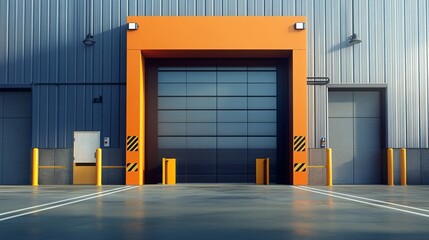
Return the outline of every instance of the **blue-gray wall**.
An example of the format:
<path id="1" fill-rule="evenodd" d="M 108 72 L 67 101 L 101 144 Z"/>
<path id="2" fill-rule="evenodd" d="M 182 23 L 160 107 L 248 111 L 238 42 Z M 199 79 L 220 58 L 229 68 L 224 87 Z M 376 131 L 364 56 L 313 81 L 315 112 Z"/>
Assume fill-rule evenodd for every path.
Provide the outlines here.
<path id="1" fill-rule="evenodd" d="M 428 89 L 428 49 L 429 3 L 424 0 L 210 0 L 93 0 L 93 32 L 97 43 L 92 47 L 86 47 L 81 43 L 88 31 L 87 20 L 87 0 L 0 0 L 0 83 L 3 87 L 26 84 L 33 87 L 33 146 L 44 148 L 70 148 L 72 144 L 72 130 L 100 130 L 103 136 L 110 136 L 112 148 L 123 148 L 125 131 L 125 25 L 127 15 L 163 15 L 203 16 L 256 15 L 264 16 L 279 15 L 303 15 L 308 17 L 308 76 L 329 76 L 334 84 L 387 84 L 387 146 L 392 147 L 429 148 Z M 327 135 L 327 87 L 319 86 L 309 88 L 309 129 L 310 147 L 314 147 L 320 138 Z M 363 43 L 353 46 L 347 46 L 347 39 L 355 31 Z M 101 83 L 107 85 L 31 85 L 39 83 Z M 103 95 L 103 104 L 92 103 L 92 98 Z"/>

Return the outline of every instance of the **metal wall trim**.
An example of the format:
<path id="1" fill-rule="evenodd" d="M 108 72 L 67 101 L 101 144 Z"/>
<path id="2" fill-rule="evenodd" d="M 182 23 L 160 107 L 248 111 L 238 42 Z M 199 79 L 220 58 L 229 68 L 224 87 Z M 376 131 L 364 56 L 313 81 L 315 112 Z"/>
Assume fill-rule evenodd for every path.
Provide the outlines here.
<path id="1" fill-rule="evenodd" d="M 339 88 L 343 89 L 347 88 L 356 89 L 361 89 L 366 88 L 364 89 L 373 88 L 387 88 L 388 86 L 388 84 L 329 84 L 327 85 L 329 89 L 335 88 Z"/>
<path id="2" fill-rule="evenodd" d="M 69 86 L 86 85 L 120 85 L 124 85 L 124 86 L 126 85 L 125 81 L 124 83 L 120 82 L 114 83 L 106 83 L 100 82 L 98 83 L 34 83 L 33 85 L 51 86 Z"/>

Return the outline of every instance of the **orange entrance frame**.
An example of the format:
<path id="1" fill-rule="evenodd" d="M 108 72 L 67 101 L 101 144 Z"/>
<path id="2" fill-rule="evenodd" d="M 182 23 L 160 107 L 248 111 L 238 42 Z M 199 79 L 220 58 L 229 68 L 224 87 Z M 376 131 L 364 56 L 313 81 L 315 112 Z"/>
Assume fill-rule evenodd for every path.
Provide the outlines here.
<path id="1" fill-rule="evenodd" d="M 127 59 L 126 134 L 126 185 L 144 185 L 145 164 L 145 58 L 288 58 L 290 75 L 286 80 L 290 81 L 289 102 L 290 140 L 289 166 L 292 185 L 307 185 L 307 148 L 306 144 L 307 134 L 306 39 L 306 30 L 296 30 L 294 26 L 296 22 L 306 22 L 306 17 L 169 17 L 133 17 L 127 17 L 127 23 L 138 23 L 138 30 L 127 30 Z"/>

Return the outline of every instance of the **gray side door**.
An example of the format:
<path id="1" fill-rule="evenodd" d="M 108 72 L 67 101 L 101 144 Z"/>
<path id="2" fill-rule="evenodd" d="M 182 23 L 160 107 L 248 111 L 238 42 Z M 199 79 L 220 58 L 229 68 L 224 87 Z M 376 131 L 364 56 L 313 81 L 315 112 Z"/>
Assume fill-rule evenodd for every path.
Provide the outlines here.
<path id="1" fill-rule="evenodd" d="M 0 184 L 30 184 L 31 146 L 31 92 L 3 91 L 0 94 Z"/>
<path id="2" fill-rule="evenodd" d="M 381 130 L 380 91 L 329 91 L 329 142 L 330 146 L 333 150 L 333 184 L 381 184 Z"/>

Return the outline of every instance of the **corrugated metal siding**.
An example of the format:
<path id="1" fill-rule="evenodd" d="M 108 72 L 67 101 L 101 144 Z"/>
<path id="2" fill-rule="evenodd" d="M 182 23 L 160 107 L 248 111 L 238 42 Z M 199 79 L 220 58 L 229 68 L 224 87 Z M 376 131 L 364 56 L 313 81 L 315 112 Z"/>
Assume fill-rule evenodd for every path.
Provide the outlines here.
<path id="1" fill-rule="evenodd" d="M 420 140 L 420 123 L 419 125 L 420 116 L 419 107 L 414 107 L 419 105 L 419 80 L 418 71 L 419 73 L 418 54 L 419 51 L 418 46 L 418 16 L 417 1 L 411 1 L 405 5 L 405 46 L 405 71 L 406 93 L 406 101 L 407 105 L 406 110 L 406 117 L 407 140 L 406 144 L 412 146 L 419 146 Z"/>
<path id="2" fill-rule="evenodd" d="M 109 136 L 111 139 L 111 147 L 123 147 L 121 141 L 121 136 L 125 136 L 125 107 L 125 86 L 98 85 L 62 86 L 45 86 L 35 85 L 33 88 L 33 102 L 37 108 L 33 108 L 33 134 L 39 137 L 33 140 L 33 144 L 41 148 L 68 148 L 73 146 L 73 131 L 86 130 L 101 130 L 103 136 Z M 103 103 L 93 103 L 92 101 L 94 96 L 103 96 Z"/>
<path id="3" fill-rule="evenodd" d="M 429 146 L 429 132 L 428 105 L 428 73 L 429 65 L 428 56 L 429 58 L 428 49 L 428 41 L 429 7 L 429 3 L 425 0 L 418 0 L 418 49 L 418 59 L 417 63 L 419 67 L 419 95 L 420 125 L 420 146 Z"/>
<path id="4" fill-rule="evenodd" d="M 94 47 L 85 47 L 81 42 L 88 31 L 87 18 L 88 7 L 86 0 L 67 1 L 55 0 L 44 1 L 36 0 L 1 0 L 0 8 L 0 85 L 44 83 L 125 83 L 125 25 L 127 15 L 154 16 L 283 16 L 305 15 L 308 19 L 308 76 L 329 76 L 333 83 L 387 83 L 388 147 L 429 148 L 428 129 L 428 45 L 429 4 L 424 0 L 323 0 L 127 0 L 93 0 L 93 33 L 97 42 Z M 112 147 L 120 147 L 119 139 L 124 137 L 125 109 L 125 90 L 123 85 L 78 85 L 74 86 L 38 85 L 33 88 L 34 117 L 33 145 L 40 147 L 71 147 L 72 130 L 101 130 L 103 136 L 111 136 Z M 323 86 L 310 86 L 309 91 L 309 147 L 317 146 L 320 138 L 327 135 L 326 110 L 327 89 Z M 351 47 L 347 45 L 348 38 L 354 31 L 363 42 Z M 92 98 L 103 94 L 103 104 L 92 104 Z"/>
<path id="5" fill-rule="evenodd" d="M 407 105 L 405 95 L 406 86 L 405 71 L 405 37 L 404 26 L 405 22 L 404 15 L 404 1 L 400 0 L 393 1 L 385 1 L 385 19 L 386 33 L 385 38 L 386 52 L 386 78 L 389 90 L 388 91 L 388 116 L 389 124 L 388 128 L 389 144 L 395 147 L 405 146 L 407 135 L 406 122 L 406 107 Z"/>

